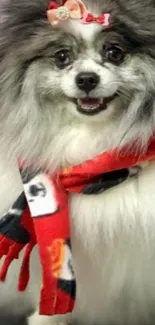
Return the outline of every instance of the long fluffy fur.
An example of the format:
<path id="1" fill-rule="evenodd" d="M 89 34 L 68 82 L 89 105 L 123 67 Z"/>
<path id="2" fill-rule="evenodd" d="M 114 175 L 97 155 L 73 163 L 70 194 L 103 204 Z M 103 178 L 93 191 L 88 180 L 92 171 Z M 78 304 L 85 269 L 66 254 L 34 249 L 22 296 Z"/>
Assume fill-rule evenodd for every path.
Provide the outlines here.
<path id="1" fill-rule="evenodd" d="M 19 1 L 1 0 L 0 5 L 0 116 L 0 176 L 1 182 L 0 197 L 1 215 L 7 210 L 22 189 L 22 185 L 16 167 L 16 159 L 20 156 L 26 160 L 36 160 L 36 167 L 48 168 L 51 172 L 60 167 L 79 163 L 105 150 L 131 143 L 136 140 L 137 146 L 145 151 L 147 142 L 154 132 L 155 122 L 154 97 L 155 81 L 155 0 L 149 0 L 145 3 L 141 0 L 123 0 L 85 1 L 93 13 L 111 12 L 111 28 L 103 32 L 101 27 L 96 25 L 82 26 L 76 22 L 67 23 L 57 29 L 52 28 L 47 20 L 46 13 L 48 6 L 48 0 Z M 96 196 L 73 195 L 70 199 L 71 209 L 72 240 L 74 263 L 77 281 L 77 301 L 73 315 L 73 321 L 84 324 L 101 324 L 132 325 L 147 324 L 154 319 L 155 291 L 154 273 L 155 267 L 155 245 L 154 241 L 155 217 L 154 183 L 155 177 L 154 162 L 145 166 L 137 177 L 103 194 Z M 0 286 L 0 309 L 12 305 L 10 312 L 21 313 L 25 310 L 37 309 L 40 281 L 37 251 L 34 251 L 31 266 L 32 277 L 27 291 L 22 294 L 17 293 L 14 275 L 19 268 L 21 262 L 16 262 L 10 271 L 8 281 Z M 86 71 L 93 70 L 100 75 L 101 85 L 92 96 L 105 97 L 111 95 L 116 91 L 119 95 L 108 107 L 106 111 L 93 117 L 86 117 L 77 113 L 73 98 L 83 96 L 75 86 L 75 75 L 82 70 Z M 119 65 L 114 65 L 101 59 L 99 47 L 112 39 L 120 43 L 127 53 L 124 62 Z M 59 71 L 55 66 L 53 55 L 55 49 L 63 46 L 72 47 L 74 55 L 72 64 L 63 71 Z M 40 316 L 36 313 L 29 322 L 34 325 L 50 323 L 52 319 Z"/>

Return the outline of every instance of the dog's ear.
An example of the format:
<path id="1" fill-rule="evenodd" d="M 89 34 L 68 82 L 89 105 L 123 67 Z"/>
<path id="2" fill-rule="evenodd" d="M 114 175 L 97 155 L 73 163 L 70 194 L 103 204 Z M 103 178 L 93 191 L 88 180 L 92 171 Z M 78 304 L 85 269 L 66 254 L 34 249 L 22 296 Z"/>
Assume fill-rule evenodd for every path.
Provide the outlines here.
<path id="1" fill-rule="evenodd" d="M 36 57 L 41 54 L 43 48 L 47 47 L 48 42 L 52 42 L 56 35 L 56 31 L 51 25 L 48 20 L 47 13 L 49 6 L 50 0 L 0 0 L 0 59 L 7 56 L 10 62 L 10 56 L 15 58 L 16 62 L 20 63 L 28 62 Z"/>
<path id="2" fill-rule="evenodd" d="M 118 15 L 120 20 L 122 23 L 122 28 L 126 28 L 124 27 L 130 28 L 130 33 L 133 34 L 133 38 L 135 35 L 137 42 L 138 40 L 141 44 L 141 40 L 147 44 L 150 43 L 154 43 L 155 27 L 155 0 L 136 0 L 138 1 L 132 0 L 120 0 L 118 1 L 119 5 L 119 11 Z"/>
<path id="3" fill-rule="evenodd" d="M 23 1 L 17 0 L 0 0 L 0 44 L 2 51 L 6 51 L 8 47 L 12 46 L 15 47 L 23 43 L 26 39 L 30 39 L 34 35 L 37 33 L 37 29 L 41 28 L 44 25 L 48 23 L 47 18 L 47 12 L 49 0 L 21 0 Z"/>

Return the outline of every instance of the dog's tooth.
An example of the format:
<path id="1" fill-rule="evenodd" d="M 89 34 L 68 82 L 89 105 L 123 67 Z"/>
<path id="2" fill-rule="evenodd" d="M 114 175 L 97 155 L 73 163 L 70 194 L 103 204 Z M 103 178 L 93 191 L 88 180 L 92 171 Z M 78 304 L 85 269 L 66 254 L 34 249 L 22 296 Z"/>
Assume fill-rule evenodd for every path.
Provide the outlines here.
<path id="1" fill-rule="evenodd" d="M 77 102 L 79 106 L 85 110 L 89 111 L 90 110 L 94 110 L 98 108 L 101 104 L 103 101 L 103 99 L 99 99 L 98 98 L 97 103 L 92 104 L 90 100 L 90 104 L 89 102 L 83 102 L 83 100 L 81 99 L 77 99 Z"/>

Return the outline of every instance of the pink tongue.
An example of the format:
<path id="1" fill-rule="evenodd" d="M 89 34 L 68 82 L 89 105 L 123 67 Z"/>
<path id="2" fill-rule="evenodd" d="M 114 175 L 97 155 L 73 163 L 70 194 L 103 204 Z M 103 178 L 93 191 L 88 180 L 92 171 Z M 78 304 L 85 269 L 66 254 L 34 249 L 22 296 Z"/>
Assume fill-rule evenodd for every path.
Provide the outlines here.
<path id="1" fill-rule="evenodd" d="M 91 99 L 81 99 L 81 103 L 83 104 L 90 105 L 97 105 L 101 102 L 97 99 L 89 98 Z"/>

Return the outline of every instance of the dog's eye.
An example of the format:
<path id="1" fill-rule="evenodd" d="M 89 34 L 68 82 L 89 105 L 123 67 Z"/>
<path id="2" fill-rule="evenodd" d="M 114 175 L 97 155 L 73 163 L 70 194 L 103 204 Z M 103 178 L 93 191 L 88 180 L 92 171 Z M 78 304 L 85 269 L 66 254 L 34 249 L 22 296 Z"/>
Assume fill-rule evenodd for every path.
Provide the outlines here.
<path id="1" fill-rule="evenodd" d="M 69 50 L 68 50 L 64 49 L 66 50 L 61 50 L 55 53 L 55 62 L 58 68 L 59 67 L 61 69 L 65 68 L 70 62 L 70 55 Z"/>
<path id="2" fill-rule="evenodd" d="M 106 57 L 108 60 L 109 61 L 113 63 L 119 64 L 120 63 L 123 61 L 125 55 L 122 49 L 116 46 L 112 46 L 107 49 L 106 50 Z"/>

